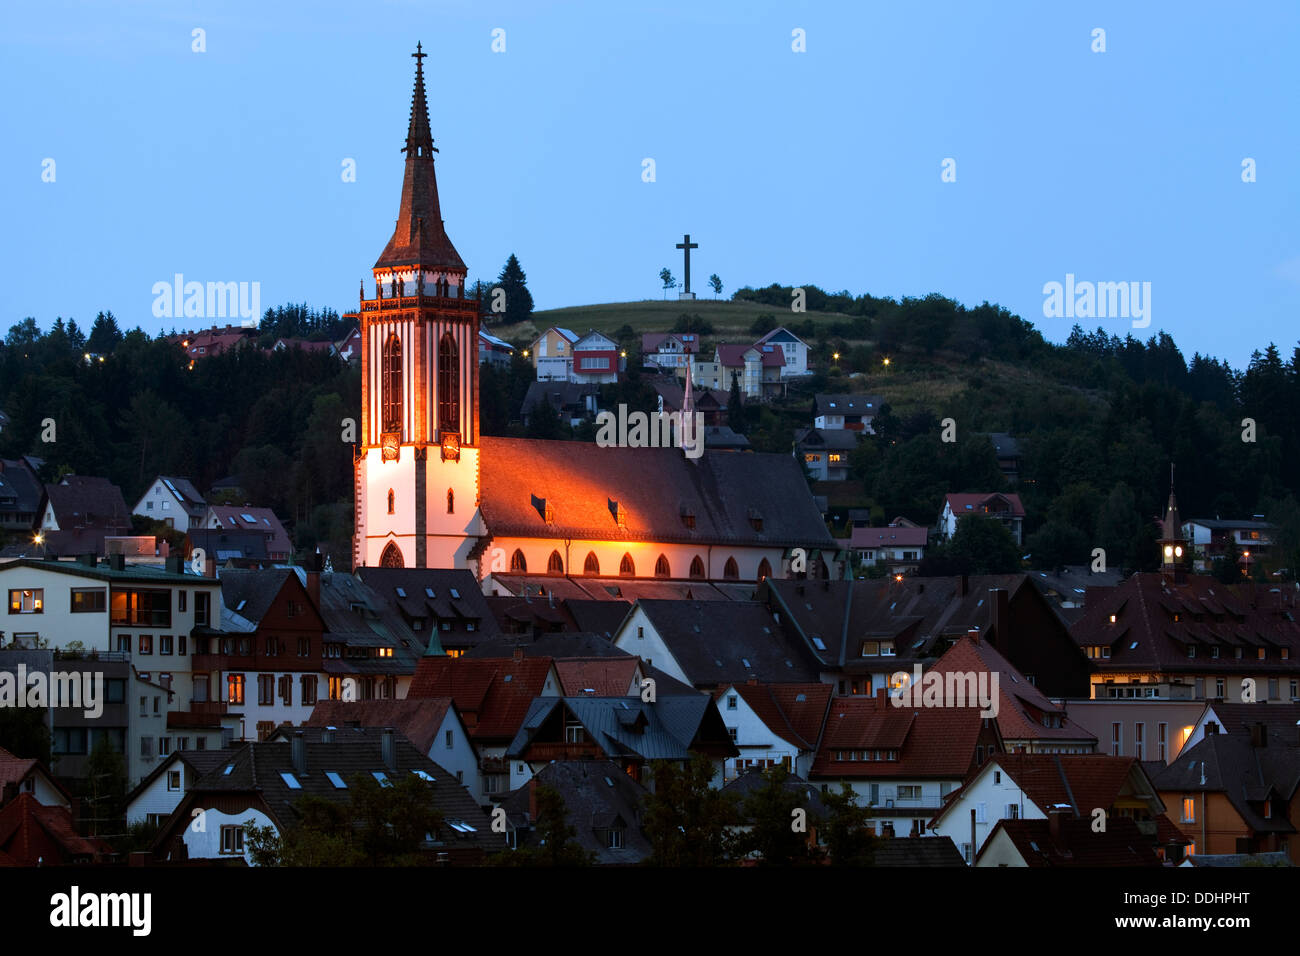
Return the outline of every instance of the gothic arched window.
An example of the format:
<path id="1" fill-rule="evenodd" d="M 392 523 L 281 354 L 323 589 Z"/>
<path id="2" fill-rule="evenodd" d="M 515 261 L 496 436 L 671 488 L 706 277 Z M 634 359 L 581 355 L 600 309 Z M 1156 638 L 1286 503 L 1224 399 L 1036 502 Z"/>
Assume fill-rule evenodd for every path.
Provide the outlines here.
<path id="1" fill-rule="evenodd" d="M 438 363 L 438 426 L 442 431 L 459 432 L 459 369 L 456 343 L 449 332 L 443 336 L 439 344 Z"/>
<path id="2" fill-rule="evenodd" d="M 527 573 L 526 560 L 521 550 L 516 549 L 511 557 L 510 568 L 510 572 L 521 573 Z"/>
<path id="3" fill-rule="evenodd" d="M 670 566 L 668 560 L 665 555 L 661 554 L 656 561 L 655 570 L 655 576 L 663 578 L 671 577 Z"/>
<path id="4" fill-rule="evenodd" d="M 758 580 L 760 581 L 764 580 L 771 575 L 771 567 L 769 562 L 765 557 L 760 563 L 758 570 Z"/>
<path id="5" fill-rule="evenodd" d="M 584 563 L 584 573 L 588 575 L 599 575 L 600 571 L 599 561 L 594 552 L 589 552 Z"/>
<path id="6" fill-rule="evenodd" d="M 390 515 L 395 513 L 395 495 L 393 490 L 389 489 L 387 496 L 387 510 Z"/>
<path id="7" fill-rule="evenodd" d="M 693 558 L 690 566 L 689 575 L 691 579 L 704 579 L 706 576 L 704 565 L 702 559 L 698 555 Z"/>
<path id="8" fill-rule="evenodd" d="M 454 514 L 454 490 L 449 488 L 447 491 L 447 514 Z"/>
<path id="9" fill-rule="evenodd" d="M 402 344 L 396 334 L 390 334 L 383 347 L 381 371 L 381 412 L 382 430 L 386 432 L 400 431 L 402 416 Z"/>
<path id="10" fill-rule="evenodd" d="M 619 572 L 621 576 L 635 576 L 635 566 L 632 558 L 629 553 L 625 553 L 621 560 Z"/>
<path id="11" fill-rule="evenodd" d="M 547 572 L 551 574 L 563 574 L 563 561 L 557 550 L 553 550 L 548 560 Z"/>
<path id="12" fill-rule="evenodd" d="M 724 567 L 724 579 L 731 580 L 735 580 L 739 578 L 738 567 L 734 557 L 729 557 Z"/>
<path id="13" fill-rule="evenodd" d="M 394 568 L 400 568 L 404 567 L 404 561 L 401 552 L 394 542 L 389 542 L 382 553 L 380 563 L 381 567 Z"/>

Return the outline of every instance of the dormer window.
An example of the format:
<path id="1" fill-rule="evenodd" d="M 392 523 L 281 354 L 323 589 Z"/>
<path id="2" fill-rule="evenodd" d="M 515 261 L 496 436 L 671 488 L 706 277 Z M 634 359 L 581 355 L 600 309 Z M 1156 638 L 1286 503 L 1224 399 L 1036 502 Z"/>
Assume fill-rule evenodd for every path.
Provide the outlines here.
<path id="1" fill-rule="evenodd" d="M 625 528 L 627 523 L 627 514 L 626 509 L 621 506 L 620 503 L 612 499 L 608 499 L 608 506 L 611 514 L 617 526 L 621 528 Z"/>

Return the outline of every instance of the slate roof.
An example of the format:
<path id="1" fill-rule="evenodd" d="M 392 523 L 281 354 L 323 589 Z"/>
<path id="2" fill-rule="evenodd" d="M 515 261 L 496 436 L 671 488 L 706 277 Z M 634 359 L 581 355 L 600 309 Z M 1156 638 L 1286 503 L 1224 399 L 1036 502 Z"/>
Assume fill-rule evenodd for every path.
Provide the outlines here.
<path id="1" fill-rule="evenodd" d="M 251 743 L 236 751 L 227 762 L 199 779 L 188 795 L 198 804 L 208 794 L 257 792 L 276 820 L 287 826 L 296 819 L 295 801 L 306 794 L 336 802 L 346 802 L 351 788 L 337 788 L 325 774 L 336 773 L 345 783 L 356 774 L 382 773 L 389 777 L 421 770 L 432 779 L 433 802 L 445 819 L 439 835 L 452 846 L 476 846 L 489 853 L 504 847 L 504 838 L 491 832 L 489 820 L 467 790 L 452 773 L 422 754 L 405 738 L 395 734 L 395 769 L 387 768 L 382 757 L 381 737 L 367 734 L 328 743 L 305 741 L 305 772 L 296 772 L 292 762 L 292 743 L 270 742 Z M 460 833 L 446 824 L 460 820 L 474 828 L 474 832 Z M 284 775 L 291 775 L 299 787 L 290 787 Z"/>
<path id="2" fill-rule="evenodd" d="M 363 567 L 356 570 L 356 576 L 386 602 L 395 607 L 406 620 L 431 620 L 473 623 L 475 630 L 467 634 L 455 633 L 458 644 L 462 638 L 473 644 L 492 639 L 500 630 L 477 581 L 470 571 L 463 569 L 431 569 Z"/>
<path id="3" fill-rule="evenodd" d="M 854 430 L 834 429 L 799 428 L 794 431 L 794 442 L 802 449 L 821 449 L 845 451 L 852 451 L 858 447 L 860 433 Z"/>
<path id="4" fill-rule="evenodd" d="M 1059 839 L 1052 839 L 1049 820 L 1003 819 L 998 822 L 977 857 L 977 862 L 992 845 L 999 830 L 1005 832 L 1028 867 L 1116 867 L 1161 866 L 1149 839 L 1141 834 L 1135 821 L 1128 818 L 1113 816 L 1108 820 L 1105 832 L 1093 833 L 1091 819 L 1065 819 L 1060 822 Z"/>
<path id="5" fill-rule="evenodd" d="M 1294 726 L 1285 734 L 1270 728 L 1265 746 L 1255 746 L 1249 733 L 1219 733 L 1208 735 L 1154 777 L 1153 783 L 1161 792 L 1180 793 L 1219 792 L 1227 798 L 1247 826 L 1257 833 L 1294 833 L 1295 829 L 1284 814 L 1276 813 L 1270 818 L 1263 817 L 1263 800 L 1268 799 L 1290 803 L 1300 785 L 1300 748 L 1296 744 L 1296 734 Z M 1255 704 L 1262 709 L 1273 706 Z"/>
<path id="6" fill-rule="evenodd" d="M 929 532 L 927 528 L 883 527 L 854 527 L 851 532 L 850 547 L 856 549 L 895 547 L 923 547 L 927 545 Z"/>
<path id="7" fill-rule="evenodd" d="M 86 858 L 88 862 L 98 862 L 114 852 L 107 843 L 97 838 L 82 837 L 77 832 L 70 812 L 66 807 L 42 805 L 31 793 L 23 793 L 0 809 L 0 851 L 19 865 L 32 866 L 71 862 L 75 859 Z M 43 857 L 42 843 L 37 843 L 42 833 L 59 847 L 63 858 L 55 861 Z"/>
<path id="8" fill-rule="evenodd" d="M 521 418 L 527 419 L 544 399 L 555 411 L 560 412 L 567 408 L 585 411 L 585 397 L 599 394 L 598 384 L 563 381 L 533 381 L 529 385 L 520 407 Z"/>
<path id="9" fill-rule="evenodd" d="M 353 575 L 342 572 L 321 573 L 319 609 L 328 640 L 341 640 L 352 646 L 380 646 L 394 649 L 392 657 L 372 659 L 325 659 L 325 669 L 349 673 L 367 673 L 371 667 L 374 673 L 413 674 L 417 662 L 431 645 L 435 652 L 441 652 L 434 630 L 414 632 L 384 596 Z M 294 572 L 306 575 L 300 568 Z"/>
<path id="10" fill-rule="evenodd" d="M 1229 520 L 1198 518 L 1185 520 L 1186 525 L 1197 525 L 1210 530 L 1258 530 L 1263 531 L 1278 530 L 1278 526 L 1271 522 L 1259 520 Z"/>
<path id="11" fill-rule="evenodd" d="M 821 797 L 820 789 L 796 774 L 788 774 L 782 789 L 795 795 L 799 801 L 799 806 L 806 810 L 809 820 L 814 822 L 826 819 L 830 814 Z M 751 769 L 742 774 L 722 788 L 722 793 L 731 795 L 736 799 L 740 817 L 744 824 L 751 824 L 752 820 L 745 817 L 743 810 L 744 801 L 755 792 L 762 790 L 769 785 L 768 775 L 761 769 Z"/>
<path id="12" fill-rule="evenodd" d="M 549 657 L 527 657 L 504 659 L 451 658 L 427 655 L 420 659 L 406 698 L 451 697 L 455 702 L 471 738 L 477 743 L 509 740 L 516 735 L 534 699 L 540 696 L 554 664 Z"/>
<path id="13" fill-rule="evenodd" d="M 1296 673 L 1300 654 L 1300 609 L 1295 592 L 1247 581 L 1227 586 L 1206 575 L 1188 575 L 1183 583 L 1168 583 L 1159 572 L 1134 574 L 1114 588 L 1094 595 L 1090 590 L 1083 614 L 1069 632 L 1079 646 L 1104 645 L 1111 647 L 1110 657 L 1091 661 L 1100 672 L 1141 670 L 1177 673 Z M 1188 647 L 1195 648 L 1195 657 L 1188 657 Z M 1236 658 L 1236 648 L 1242 648 L 1242 658 Z M 1266 657 L 1258 658 L 1259 649 L 1263 647 Z M 1290 657 L 1282 658 L 1284 647 Z"/>
<path id="14" fill-rule="evenodd" d="M 125 504 L 120 488 L 106 478 L 68 474 L 54 484 L 45 484 L 45 493 L 61 532 L 70 532 L 82 528 L 103 530 L 109 533 L 117 533 L 131 529 L 130 511 Z"/>
<path id="15" fill-rule="evenodd" d="M 968 864 L 950 837 L 900 837 L 878 840 L 874 850 L 873 865 L 877 867 L 964 867 Z"/>
<path id="16" fill-rule="evenodd" d="M 292 554 L 294 549 L 291 541 L 282 524 L 271 509 L 246 505 L 242 506 L 210 505 L 207 514 L 216 518 L 223 529 L 233 531 L 256 531 L 263 534 L 267 541 L 266 548 L 271 555 Z"/>
<path id="17" fill-rule="evenodd" d="M 720 365 L 729 368 L 743 367 L 745 363 L 744 354 L 752 349 L 756 350 L 760 353 L 762 366 L 769 368 L 783 368 L 785 364 L 784 351 L 773 346 L 767 346 L 762 344 L 746 345 L 719 344 L 716 348 L 716 352 Z"/>
<path id="18" fill-rule="evenodd" d="M 731 689 L 738 694 L 772 732 L 803 750 L 811 751 L 816 748 L 829 711 L 834 689 L 832 685 L 820 682 L 802 683 L 770 683 L 748 682 L 732 685 Z M 718 696 L 723 696 L 727 691 L 723 687 Z"/>
<path id="19" fill-rule="evenodd" d="M 1021 450 L 1018 441 L 1008 433 L 990 433 L 989 438 L 994 448 L 996 456 L 1000 459 L 1021 457 Z"/>
<path id="20" fill-rule="evenodd" d="M 0 511 L 14 513 L 32 514 L 34 522 L 39 516 L 43 488 L 35 472 L 26 459 L 0 459 Z"/>
<path id="21" fill-rule="evenodd" d="M 231 532 L 221 529 L 194 528 L 187 531 L 187 553 L 192 553 L 192 548 L 202 548 L 207 556 L 214 558 L 218 565 L 230 560 L 266 561 L 270 558 L 267 552 L 265 535 L 257 532 Z"/>
<path id="22" fill-rule="evenodd" d="M 690 542 L 773 547 L 800 546 L 836 548 L 814 504 L 799 464 L 790 455 L 710 453 L 707 449 L 692 461 L 673 448 L 603 448 L 593 443 L 486 437 L 481 438 L 481 511 L 489 531 L 496 536 L 515 535 L 535 538 Z M 548 524 L 532 499 L 542 499 L 553 512 L 553 523 Z M 615 501 L 626 516 L 624 527 L 617 524 L 610 504 Z M 694 528 L 687 528 L 682 514 L 694 513 Z M 639 559 L 652 570 L 654 558 L 647 553 Z M 761 531 L 750 522 L 754 516 L 762 517 Z"/>
<path id="23" fill-rule="evenodd" d="M 268 613 L 292 572 L 286 568 L 271 568 L 267 569 L 222 569 L 218 576 L 221 586 L 223 606 L 255 625 Z"/>
<path id="24" fill-rule="evenodd" d="M 517 650 L 530 657 L 549 657 L 558 661 L 573 658 L 622 658 L 633 659 L 633 655 L 617 647 L 604 635 L 587 632 L 565 631 L 561 632 L 530 634 L 504 634 L 466 652 L 466 658 L 512 658 Z"/>
<path id="25" fill-rule="evenodd" d="M 818 675 L 808 658 L 793 642 L 788 640 L 765 606 L 758 602 L 710 602 L 641 600 L 637 604 L 691 683 L 699 687 L 709 687 L 727 683 L 743 683 L 751 679 L 780 683 L 817 682 Z"/>
<path id="26" fill-rule="evenodd" d="M 177 763 L 184 763 L 199 777 L 209 773 L 228 762 L 231 756 L 236 753 L 238 748 L 207 750 L 174 750 L 169 757 L 165 758 L 130 791 L 124 799 L 124 804 L 129 804 L 148 788 L 156 779 Z M 168 727 L 173 726 L 171 720 L 172 716 L 178 716 L 178 712 L 173 711 L 168 714 Z M 213 726 L 219 726 L 219 716 L 213 719 Z"/>
<path id="27" fill-rule="evenodd" d="M 813 417 L 820 415 L 875 416 L 884 402 L 883 396 L 876 394 L 819 393 L 814 396 Z"/>
<path id="28" fill-rule="evenodd" d="M 574 839 L 585 849 L 595 854 L 597 863 L 603 865 L 630 865 L 642 862 L 653 852 L 641 826 L 648 791 L 622 771 L 618 764 L 608 760 L 582 761 L 553 761 L 541 769 L 527 785 L 509 794 L 501 803 L 509 819 L 533 827 L 535 823 L 530 816 L 530 796 L 534 785 L 545 785 L 557 790 L 564 801 L 566 822 L 577 831 Z M 605 830 L 621 826 L 623 830 L 623 847 L 616 849 L 609 849 Z M 530 846 L 534 840 L 526 837 L 520 841 L 522 846 Z"/>
<path id="29" fill-rule="evenodd" d="M 609 758 L 639 757 L 644 760 L 690 760 L 690 748 L 704 729 L 712 707 L 712 717 L 721 725 L 711 699 L 704 695 L 675 695 L 659 698 L 653 703 L 643 702 L 639 697 L 623 696 L 601 697 L 540 697 L 532 701 L 519 729 L 506 751 L 507 759 L 517 759 L 522 755 L 546 720 L 559 707 L 563 707 L 581 723 L 589 740 L 597 744 Z M 732 744 L 730 757 L 740 753 Z"/>
<path id="30" fill-rule="evenodd" d="M 882 694 L 876 696 L 838 697 L 832 700 L 820 746 L 809 774 L 810 778 L 937 778 L 964 779 L 974 765 L 975 747 L 982 728 L 979 707 L 897 707 Z M 899 760 L 836 759 L 837 753 L 898 750 Z"/>

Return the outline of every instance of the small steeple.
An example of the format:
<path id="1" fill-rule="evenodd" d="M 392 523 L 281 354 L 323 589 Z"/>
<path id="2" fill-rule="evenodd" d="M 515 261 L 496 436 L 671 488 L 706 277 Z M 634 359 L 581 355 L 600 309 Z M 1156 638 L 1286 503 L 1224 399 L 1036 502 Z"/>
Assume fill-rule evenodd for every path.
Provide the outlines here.
<path id="1" fill-rule="evenodd" d="M 406 144 L 402 150 L 408 157 L 426 155 L 438 151 L 433 145 L 428 115 L 427 101 L 422 71 L 422 59 L 429 55 L 423 53 L 421 44 L 417 41 L 417 51 L 410 55 L 418 60 Z"/>
<path id="2" fill-rule="evenodd" d="M 1174 491 L 1174 467 L 1171 462 L 1170 477 L 1170 492 L 1164 516 L 1161 525 L 1161 536 L 1159 544 L 1161 552 L 1161 569 L 1167 580 L 1182 583 L 1186 542 L 1183 536 L 1181 519 Z"/>
<path id="3" fill-rule="evenodd" d="M 1165 540 L 1182 540 L 1182 524 L 1180 514 L 1178 510 L 1174 488 L 1174 465 L 1171 461 L 1170 470 L 1170 491 L 1166 509 L 1162 524 L 1162 535 Z"/>

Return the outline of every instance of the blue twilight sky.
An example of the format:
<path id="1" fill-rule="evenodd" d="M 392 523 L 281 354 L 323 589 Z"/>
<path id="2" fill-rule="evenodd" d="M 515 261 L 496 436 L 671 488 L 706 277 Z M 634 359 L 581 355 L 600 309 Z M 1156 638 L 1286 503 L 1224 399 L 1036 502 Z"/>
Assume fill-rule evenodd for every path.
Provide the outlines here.
<path id="1" fill-rule="evenodd" d="M 892 296 L 942 293 L 965 303 L 1000 302 L 1060 342 L 1073 320 L 1043 317 L 1047 281 L 1150 281 L 1152 325 L 1137 335 L 1169 330 L 1188 357 L 1199 349 L 1244 366 L 1252 349 L 1274 341 L 1289 355 L 1300 310 L 1300 4 L 917 2 L 489 2 L 67 2 L 10 2 L 0 5 L 0 331 L 29 314 L 45 329 L 60 314 L 87 326 L 101 308 L 149 331 L 207 323 L 154 318 L 152 286 L 182 272 L 187 280 L 260 282 L 261 308 L 295 300 L 348 310 L 390 234 L 397 211 L 416 42 L 422 40 L 446 229 L 476 278 L 493 279 L 511 251 L 519 255 L 538 308 L 660 297 L 659 269 L 682 270 L 675 242 L 692 233 L 694 287 L 716 271 L 727 288 L 782 282 Z M 1130 320 L 1081 320 L 1125 335 Z M 956 183 L 940 182 L 944 159 L 956 160 Z M 1255 159 L 1257 182 L 1242 182 L 1243 159 Z M 505 53 L 492 52 L 492 30 L 505 29 Z M 642 181 L 643 158 L 656 161 L 656 182 Z M 791 50 L 794 29 L 806 31 L 806 53 Z M 194 28 L 205 30 L 206 52 L 192 52 Z M 341 181 L 346 158 L 356 160 L 356 182 Z M 1105 53 L 1092 52 L 1097 27 L 1105 30 Z M 54 159 L 55 182 L 42 182 L 45 159 Z"/>

